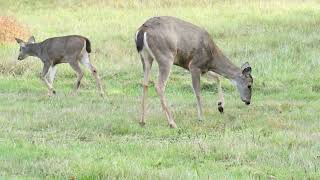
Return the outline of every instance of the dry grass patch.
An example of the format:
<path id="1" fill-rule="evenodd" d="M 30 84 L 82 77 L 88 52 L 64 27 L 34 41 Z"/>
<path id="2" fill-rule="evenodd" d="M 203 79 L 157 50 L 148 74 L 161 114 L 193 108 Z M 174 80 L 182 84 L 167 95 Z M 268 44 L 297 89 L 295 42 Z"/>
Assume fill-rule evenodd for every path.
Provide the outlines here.
<path id="1" fill-rule="evenodd" d="M 0 43 L 7 42 L 13 42 L 15 37 L 18 37 L 22 39 L 27 39 L 30 34 L 27 28 L 23 25 L 17 22 L 17 20 L 13 17 L 4 16 L 0 16 Z"/>

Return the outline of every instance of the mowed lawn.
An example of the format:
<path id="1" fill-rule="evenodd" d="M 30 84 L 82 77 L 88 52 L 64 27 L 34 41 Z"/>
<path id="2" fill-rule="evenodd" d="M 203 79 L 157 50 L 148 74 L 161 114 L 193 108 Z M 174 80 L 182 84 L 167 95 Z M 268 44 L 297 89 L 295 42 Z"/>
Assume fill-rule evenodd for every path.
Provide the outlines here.
<path id="1" fill-rule="evenodd" d="M 180 1 L 176 0 L 109 1 L 104 2 L 95 0 L 22 1 L 0 0 L 0 15 L 13 17 L 20 23 L 39 41 L 50 37 L 72 34 L 80 34 L 90 38 L 92 45 L 91 61 L 97 66 L 107 95 L 103 98 L 98 95 L 93 77 L 87 70 L 83 82 L 77 95 L 70 95 L 76 79 L 75 72 L 67 65 L 59 65 L 56 80 L 54 84 L 57 94 L 53 97 L 48 97 L 46 88 L 39 78 L 42 67 L 40 60 L 30 57 L 21 62 L 16 61 L 19 48 L 15 42 L 0 44 L 0 178 L 49 179 L 196 179 L 320 179 L 320 1 L 269 1 L 265 2 L 251 1 Z M 148 100 L 147 123 L 145 127 L 139 126 L 143 74 L 141 62 L 135 48 L 134 37 L 137 28 L 151 16 L 167 15 L 179 17 L 204 28 L 213 36 L 215 42 L 238 67 L 247 61 L 251 64 L 254 81 L 252 103 L 249 107 L 241 102 L 239 94 L 229 81 L 224 78 L 222 83 L 225 94 L 225 114 L 220 114 L 217 109 L 217 85 L 205 77 L 202 78 L 202 92 L 205 120 L 199 122 L 197 118 L 196 101 L 191 85 L 191 78 L 188 72 L 178 67 L 174 67 L 167 85 L 166 95 L 177 124 L 177 130 L 169 128 L 154 88 L 157 76 L 157 65 L 154 63 Z"/>

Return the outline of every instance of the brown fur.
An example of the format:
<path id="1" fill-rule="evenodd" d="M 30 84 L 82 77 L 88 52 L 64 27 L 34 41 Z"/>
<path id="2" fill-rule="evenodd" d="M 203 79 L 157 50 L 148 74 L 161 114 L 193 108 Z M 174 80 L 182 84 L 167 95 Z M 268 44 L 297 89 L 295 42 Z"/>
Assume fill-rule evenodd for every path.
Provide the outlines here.
<path id="1" fill-rule="evenodd" d="M 212 40 L 211 36 L 203 29 L 188 22 L 173 17 L 165 16 L 160 17 L 153 17 L 148 20 L 138 29 L 136 41 L 137 47 L 141 57 L 142 62 L 144 66 L 144 85 L 148 87 L 148 81 L 153 60 L 157 61 L 159 68 L 159 72 L 158 81 L 156 89 L 160 98 L 163 109 L 166 114 L 170 126 L 175 128 L 175 123 L 172 116 L 166 101 L 164 94 L 165 85 L 170 73 L 173 64 L 189 70 L 191 74 L 193 88 L 197 99 L 198 115 L 199 119 L 202 119 L 202 109 L 200 93 L 200 75 L 209 72 L 213 72 L 223 76 L 237 83 L 237 87 L 240 93 L 242 100 L 250 103 L 251 93 L 251 89 L 246 88 L 251 81 L 244 73 L 244 71 L 233 64 L 221 51 Z M 146 96 L 147 90 L 144 90 L 141 123 L 144 124 L 144 120 Z M 223 99 L 222 89 L 219 87 L 219 91 L 220 100 L 222 101 Z M 223 106 L 224 102 L 218 104 L 220 112 L 223 112 Z M 219 76 L 215 75 L 215 79 L 219 82 L 220 86 Z M 251 73 L 251 66 L 249 70 L 245 72 Z"/>

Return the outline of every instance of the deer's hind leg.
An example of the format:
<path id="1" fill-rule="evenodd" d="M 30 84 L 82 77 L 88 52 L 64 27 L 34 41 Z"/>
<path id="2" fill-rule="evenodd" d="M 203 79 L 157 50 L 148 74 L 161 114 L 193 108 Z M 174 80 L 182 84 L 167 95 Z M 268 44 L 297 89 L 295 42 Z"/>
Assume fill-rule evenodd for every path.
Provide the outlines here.
<path id="1" fill-rule="evenodd" d="M 70 61 L 70 63 L 69 63 L 71 67 L 72 67 L 75 72 L 76 70 L 77 75 L 77 79 L 75 84 L 74 87 L 73 93 L 75 94 L 80 86 L 81 82 L 82 79 L 84 74 L 80 67 L 79 62 L 75 60 L 74 61 Z"/>
<path id="2" fill-rule="evenodd" d="M 89 54 L 85 51 L 84 50 L 82 57 L 80 61 L 82 64 L 88 68 L 94 77 L 96 81 L 96 85 L 98 89 L 101 96 L 105 95 L 104 94 L 103 89 L 101 83 L 101 81 L 96 68 L 93 66 L 89 59 Z"/>
<path id="3" fill-rule="evenodd" d="M 166 83 L 170 74 L 171 69 L 174 61 L 174 58 L 175 54 L 167 47 L 159 48 L 159 46 L 157 45 L 164 43 L 162 38 L 157 39 L 157 36 L 153 36 L 151 32 L 149 37 L 146 32 L 145 34 L 144 32 L 144 48 L 152 58 L 153 59 L 157 61 L 159 70 L 158 79 L 157 86 L 156 84 L 156 89 L 158 96 L 159 96 L 163 111 L 164 111 L 168 121 L 168 123 L 171 128 L 175 128 L 177 127 L 171 112 L 168 105 L 165 95 L 165 91 Z M 151 40 L 147 41 L 147 37 L 152 39 Z"/>
<path id="4" fill-rule="evenodd" d="M 171 128 L 175 128 L 177 127 L 171 112 L 168 105 L 166 98 L 164 92 L 165 94 L 166 83 L 169 77 L 173 63 L 173 57 L 169 56 L 170 57 L 160 56 L 159 56 L 158 60 L 157 58 L 159 68 L 158 81 L 156 88 L 158 95 L 159 95 L 161 104 L 164 112 L 165 112 L 169 125 Z"/>
<path id="5" fill-rule="evenodd" d="M 140 122 L 139 122 L 141 126 L 144 126 L 145 124 L 146 105 L 148 90 L 150 76 L 153 59 L 148 53 L 144 48 L 139 54 L 140 54 L 141 61 L 143 66 L 144 77 L 143 84 L 143 95 L 141 103 L 141 117 Z"/>
<path id="6" fill-rule="evenodd" d="M 219 75 L 211 71 L 210 71 L 207 73 L 209 78 L 213 79 L 217 82 L 218 88 L 218 101 L 217 103 L 219 112 L 222 113 L 224 112 L 224 104 L 225 106 L 224 96 L 221 85 L 221 81 L 220 80 Z"/>

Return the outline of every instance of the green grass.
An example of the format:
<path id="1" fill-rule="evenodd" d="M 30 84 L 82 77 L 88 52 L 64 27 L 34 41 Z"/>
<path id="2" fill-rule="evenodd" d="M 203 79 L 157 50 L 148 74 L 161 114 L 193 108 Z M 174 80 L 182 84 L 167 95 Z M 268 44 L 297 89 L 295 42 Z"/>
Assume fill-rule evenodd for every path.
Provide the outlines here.
<path id="1" fill-rule="evenodd" d="M 16 62 L 19 46 L 15 43 L 0 43 L 0 174 L 3 178 L 40 179 L 46 178 L 107 179 L 127 178 L 132 179 L 289 179 L 320 179 L 320 73 L 320 8 L 319 1 L 268 1 L 264 2 L 248 1 L 175 1 L 110 1 L 102 2 L 94 0 L 40 1 L 8 1 L 0 0 L 0 15 L 13 16 L 20 22 L 26 25 L 39 42 L 53 36 L 72 34 L 80 34 L 89 37 L 92 42 L 93 51 L 91 58 L 100 72 L 107 95 L 104 99 L 99 97 L 92 76 L 87 72 L 78 95 L 69 95 L 76 78 L 69 65 L 59 65 L 57 77 L 54 85 L 58 95 L 50 98 L 46 96 L 46 88 L 38 77 L 41 70 L 41 61 L 35 58 L 29 58 L 21 62 Z M 178 126 L 178 129 L 169 129 L 152 82 L 149 93 L 147 119 L 147 125 L 143 128 L 138 125 L 140 114 L 140 100 L 142 93 L 142 66 L 134 45 L 134 35 L 137 28 L 151 16 L 168 15 L 179 17 L 207 29 L 219 46 L 235 64 L 239 65 L 248 60 L 252 66 L 254 80 L 252 105 L 246 107 L 241 101 L 238 93 L 228 80 L 223 80 L 223 88 L 226 102 L 225 113 L 221 116 L 216 109 L 217 91 L 216 85 L 205 78 L 201 79 L 205 121 L 197 122 L 196 102 L 191 86 L 190 73 L 175 66 L 167 84 L 166 95 Z M 156 81 L 157 67 L 154 63 L 152 81 Z"/>

